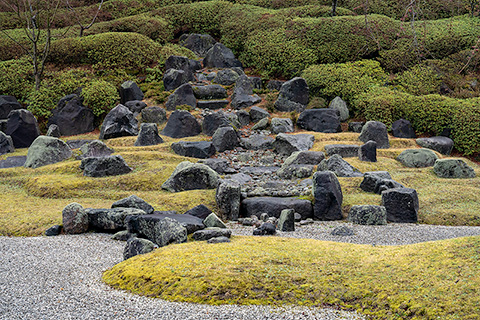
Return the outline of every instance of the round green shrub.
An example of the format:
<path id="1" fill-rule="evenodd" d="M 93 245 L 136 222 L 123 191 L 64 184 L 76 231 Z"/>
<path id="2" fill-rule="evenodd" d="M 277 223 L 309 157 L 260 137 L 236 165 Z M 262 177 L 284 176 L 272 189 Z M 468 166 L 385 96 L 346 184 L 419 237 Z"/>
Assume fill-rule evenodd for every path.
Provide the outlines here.
<path id="1" fill-rule="evenodd" d="M 85 86 L 82 91 L 82 95 L 84 98 L 84 104 L 89 107 L 97 118 L 102 118 L 117 104 L 120 99 L 117 89 L 111 84 L 103 80 L 94 80 Z"/>
<path id="2" fill-rule="evenodd" d="M 397 76 L 393 82 L 402 90 L 408 93 L 416 95 L 424 95 L 438 93 L 442 80 L 438 73 L 431 67 L 426 65 L 417 65 Z"/>
<path id="3" fill-rule="evenodd" d="M 16 60 L 0 61 L 0 95 L 11 95 L 16 97 L 20 101 L 25 102 L 28 96 L 33 89 L 34 85 L 32 73 L 33 72 L 33 68 L 29 60 L 25 57 Z"/>

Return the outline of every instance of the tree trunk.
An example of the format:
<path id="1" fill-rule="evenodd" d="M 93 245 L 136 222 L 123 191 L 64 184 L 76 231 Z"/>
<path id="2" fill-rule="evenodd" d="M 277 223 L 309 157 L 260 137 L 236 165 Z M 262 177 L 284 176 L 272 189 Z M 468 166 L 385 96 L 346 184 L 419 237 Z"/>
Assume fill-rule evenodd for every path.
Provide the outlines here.
<path id="1" fill-rule="evenodd" d="M 338 0 L 332 0 L 332 7 L 331 14 L 332 16 L 336 16 L 336 12 L 337 4 Z"/>

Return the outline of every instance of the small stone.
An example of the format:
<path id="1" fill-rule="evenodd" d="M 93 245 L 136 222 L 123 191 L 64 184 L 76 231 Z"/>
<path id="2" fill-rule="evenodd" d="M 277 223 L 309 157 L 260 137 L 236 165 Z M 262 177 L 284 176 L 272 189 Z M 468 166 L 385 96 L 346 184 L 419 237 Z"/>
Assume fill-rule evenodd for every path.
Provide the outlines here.
<path id="1" fill-rule="evenodd" d="M 295 231 L 295 211 L 292 209 L 286 209 L 281 212 L 278 222 L 278 226 L 277 224 L 279 230 L 285 232 L 290 232 Z"/>
<path id="2" fill-rule="evenodd" d="M 377 162 L 377 143 L 371 140 L 359 147 L 358 152 L 358 156 L 360 161 L 371 162 Z"/>
<path id="3" fill-rule="evenodd" d="M 225 224 L 221 221 L 215 213 L 211 213 L 206 219 L 205 217 L 204 223 L 207 228 L 212 227 L 224 228 L 225 229 L 227 228 Z"/>
<path id="4" fill-rule="evenodd" d="M 348 220 L 356 224 L 367 225 L 384 225 L 388 223 L 386 217 L 387 213 L 385 207 L 381 206 L 369 205 L 356 205 L 351 208 L 349 213 Z"/>
<path id="5" fill-rule="evenodd" d="M 58 225 L 54 225 L 46 230 L 45 233 L 46 236 L 56 236 L 60 234 L 62 230 L 62 226 Z"/>
<path id="6" fill-rule="evenodd" d="M 332 230 L 331 234 L 335 236 L 350 236 L 354 235 L 354 231 L 352 229 L 345 226 L 339 226 L 341 227 L 337 227 Z"/>
<path id="7" fill-rule="evenodd" d="M 261 236 L 266 235 L 274 235 L 276 234 L 276 230 L 275 225 L 271 224 L 273 223 L 265 222 L 258 228 L 253 231 L 253 235 L 257 235 Z"/>
<path id="8" fill-rule="evenodd" d="M 212 238 L 223 237 L 230 238 L 232 233 L 232 230 L 224 228 L 212 227 L 196 231 L 192 234 L 192 238 L 196 241 L 204 241 L 208 240 Z"/>
<path id="9" fill-rule="evenodd" d="M 126 260 L 134 256 L 141 254 L 145 254 L 150 252 L 154 250 L 156 246 L 153 242 L 145 239 L 137 238 L 130 238 L 127 242 L 126 246 L 125 246 L 123 255 L 124 259 L 125 260 Z"/>
<path id="10" fill-rule="evenodd" d="M 221 236 L 222 237 L 217 237 L 207 240 L 207 243 L 211 244 L 222 243 L 228 243 L 232 241 L 229 238 Z"/>

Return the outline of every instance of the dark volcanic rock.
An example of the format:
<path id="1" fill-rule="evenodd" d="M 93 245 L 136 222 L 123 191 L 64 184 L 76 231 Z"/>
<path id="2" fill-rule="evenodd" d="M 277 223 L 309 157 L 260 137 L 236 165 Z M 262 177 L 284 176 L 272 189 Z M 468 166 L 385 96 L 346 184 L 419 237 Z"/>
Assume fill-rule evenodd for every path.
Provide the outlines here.
<path id="1" fill-rule="evenodd" d="M 2 132 L 0 130 L 0 155 L 11 152 L 14 152 L 15 150 L 13 143 L 13 141 L 10 136 L 8 136 Z"/>
<path id="2" fill-rule="evenodd" d="M 49 125 L 46 135 L 47 136 L 56 138 L 60 138 L 61 136 L 61 134 L 59 128 L 56 124 L 53 124 Z"/>
<path id="3" fill-rule="evenodd" d="M 133 100 L 125 103 L 125 106 L 133 113 L 135 117 L 139 114 L 140 114 L 143 109 L 147 107 L 147 105 L 145 102 L 138 100 Z"/>
<path id="4" fill-rule="evenodd" d="M 417 193 L 414 189 L 406 188 L 396 188 L 394 189 L 390 189 L 382 192 L 382 205 L 386 208 L 387 216 L 387 220 L 391 222 L 406 223 L 413 223 L 417 222 L 418 218 L 418 213 L 419 205 Z"/>
<path id="5" fill-rule="evenodd" d="M 208 141 L 188 142 L 190 141 L 179 141 L 171 145 L 173 151 L 177 154 L 183 156 L 204 159 L 208 158 L 215 154 L 215 148 L 212 142 Z"/>
<path id="6" fill-rule="evenodd" d="M 275 104 L 275 108 L 280 111 L 288 112 L 295 111 L 300 112 L 304 111 L 309 100 L 309 89 L 305 79 L 300 77 L 296 77 L 282 84 L 281 89 L 280 87 L 279 95 Z"/>
<path id="7" fill-rule="evenodd" d="M 199 189 L 212 189 L 216 188 L 219 182 L 219 174 L 207 166 L 199 163 L 193 163 L 185 161 L 178 165 L 172 174 L 162 186 L 162 189 L 165 189 L 171 192 L 176 192 Z"/>
<path id="8" fill-rule="evenodd" d="M 211 49 L 216 43 L 215 39 L 211 36 L 207 34 L 185 34 L 180 37 L 180 45 L 184 46 L 194 52 L 197 56 L 201 57 L 205 57 L 209 49 Z"/>
<path id="9" fill-rule="evenodd" d="M 58 126 L 61 135 L 66 136 L 75 135 L 90 132 L 95 129 L 94 122 L 94 115 L 92 110 L 83 105 L 83 98 L 82 98 L 75 94 L 71 94 L 62 98 L 58 103 L 56 108 L 52 112 L 52 116 L 49 118 L 48 125 L 55 124 Z"/>
<path id="10" fill-rule="evenodd" d="M 133 237 L 129 239 L 128 238 L 126 245 L 124 249 L 123 256 L 124 260 L 126 260 L 134 256 L 148 253 L 154 250 L 156 246 L 155 245 L 154 243 L 146 239 L 136 238 L 137 237 Z"/>
<path id="11" fill-rule="evenodd" d="M 116 207 L 111 209 L 92 209 L 90 208 L 85 210 L 88 216 L 90 228 L 95 230 L 102 231 L 116 231 L 127 228 L 126 219 L 130 216 L 144 215 L 146 211 L 136 208 L 120 207 Z"/>
<path id="12" fill-rule="evenodd" d="M 99 140 L 94 140 L 90 142 L 82 145 L 80 148 L 81 155 L 77 156 L 77 159 L 81 159 L 91 157 L 103 157 L 110 156 L 113 152 L 114 154 L 114 150 L 110 148 L 103 142 Z"/>
<path id="13" fill-rule="evenodd" d="M 141 125 L 139 134 L 137 139 L 134 144 L 136 146 L 145 146 L 156 145 L 164 142 L 162 138 L 159 136 L 158 132 L 158 128 L 156 124 L 154 123 L 142 123 Z"/>
<path id="14" fill-rule="evenodd" d="M 372 162 L 377 162 L 377 143 L 374 141 L 370 140 L 359 148 L 358 152 L 358 156 L 361 161 Z"/>
<path id="15" fill-rule="evenodd" d="M 185 71 L 171 68 L 164 73 L 163 80 L 164 87 L 165 91 L 170 91 L 175 89 L 188 82 L 185 75 Z"/>
<path id="16" fill-rule="evenodd" d="M 144 96 L 143 92 L 141 90 L 135 82 L 128 80 L 130 81 L 125 81 L 121 86 L 119 91 L 121 99 L 121 104 L 123 104 L 128 101 L 137 100 L 143 100 Z"/>
<path id="17" fill-rule="evenodd" d="M 174 243 L 182 243 L 187 241 L 187 229 L 176 220 L 166 217 L 159 218 L 155 215 L 141 215 L 127 219 L 127 225 L 129 233 L 136 233 L 148 239 L 161 247 Z"/>
<path id="18" fill-rule="evenodd" d="M 7 126 L 5 134 L 11 136 L 15 148 L 22 148 L 29 147 L 32 143 L 40 134 L 40 132 L 37 121 L 31 112 L 25 109 L 19 109 L 17 110 L 12 110 L 8 116 Z"/>
<path id="19" fill-rule="evenodd" d="M 241 62 L 236 59 L 232 51 L 221 43 L 216 43 L 213 47 L 209 49 L 203 61 L 204 68 L 222 68 L 243 67 Z"/>
<path id="20" fill-rule="evenodd" d="M 120 207 L 127 208 L 134 208 L 139 209 L 144 211 L 145 213 L 150 214 L 154 212 L 154 208 L 144 200 L 135 195 L 132 195 L 128 197 L 117 201 L 113 203 L 111 207 L 114 208 Z"/>
<path id="21" fill-rule="evenodd" d="M 394 137 L 403 138 L 416 138 L 416 136 L 415 132 L 412 127 L 410 121 L 403 119 L 399 119 L 392 124 L 392 134 Z"/>
<path id="22" fill-rule="evenodd" d="M 231 126 L 229 121 L 225 113 L 221 112 L 215 112 L 205 115 L 204 120 L 202 125 L 202 129 L 203 133 L 209 136 L 213 136 L 213 135 L 217 130 L 218 128 L 223 127 Z"/>
<path id="23" fill-rule="evenodd" d="M 14 96 L 2 95 L 0 95 L 0 119 L 7 119 L 9 114 L 12 110 L 22 109 L 21 105 Z"/>
<path id="24" fill-rule="evenodd" d="M 202 204 L 199 205 L 189 210 L 184 213 L 185 214 L 191 215 L 199 218 L 203 221 L 208 215 L 212 213 L 212 212 L 209 208 Z"/>
<path id="25" fill-rule="evenodd" d="M 359 140 L 365 143 L 371 140 L 377 142 L 377 148 L 383 149 L 390 147 L 387 129 L 385 125 L 381 122 L 375 121 L 368 121 L 363 127 L 359 137 Z"/>
<path id="26" fill-rule="evenodd" d="M 167 117 L 165 109 L 161 108 L 157 106 L 150 106 L 152 107 L 147 107 L 141 111 L 141 116 L 142 122 L 149 123 L 154 123 L 161 124 L 167 121 Z"/>
<path id="27" fill-rule="evenodd" d="M 196 107 L 197 101 L 193 92 L 192 86 L 188 82 L 179 87 L 169 96 L 165 106 L 167 110 L 171 111 L 175 110 L 177 106 L 188 105 L 192 107 Z"/>
<path id="28" fill-rule="evenodd" d="M 240 215 L 244 217 L 249 217 L 253 215 L 260 217 L 261 213 L 267 212 L 272 217 L 280 218 L 281 211 L 285 209 L 293 209 L 302 216 L 302 220 L 313 217 L 313 212 L 312 203 L 309 201 L 296 198 L 263 197 L 255 197 L 253 198 L 248 198 L 242 201 Z"/>
<path id="29" fill-rule="evenodd" d="M 424 138 L 420 138 L 416 139 L 417 144 L 425 148 L 431 149 L 445 155 L 449 155 L 451 152 L 453 148 L 454 144 L 453 140 L 447 137 L 441 136 L 435 136 L 437 137 Z"/>
<path id="30" fill-rule="evenodd" d="M 133 114 L 128 108 L 123 105 L 119 104 L 109 112 L 105 118 L 101 128 L 100 133 L 99 140 L 108 139 L 126 136 L 136 136 L 138 133 L 138 122 L 135 118 Z"/>
<path id="31" fill-rule="evenodd" d="M 331 145 L 325 145 L 325 151 L 327 156 L 331 156 L 336 154 L 341 156 L 342 158 L 351 157 L 357 157 L 360 146 L 356 145 L 337 144 L 333 144 Z"/>
<path id="32" fill-rule="evenodd" d="M 307 134 L 302 134 L 292 135 L 281 133 L 276 136 L 274 143 L 273 141 L 273 146 L 276 152 L 283 155 L 290 155 L 294 152 L 299 151 L 306 151 L 312 147 L 315 139 L 313 135 Z"/>
<path id="33" fill-rule="evenodd" d="M 198 86 L 194 86 L 192 87 L 196 98 L 202 100 L 210 100 L 223 99 L 227 98 L 228 95 L 226 89 L 224 89 L 221 85 L 217 85 L 212 85 Z"/>
<path id="34" fill-rule="evenodd" d="M 297 125 L 299 128 L 311 131 L 327 133 L 332 133 L 341 132 L 341 128 L 339 116 L 337 110 L 324 108 L 325 109 L 311 109 L 303 111 L 300 115 L 297 121 Z"/>
<path id="35" fill-rule="evenodd" d="M 100 177 L 118 175 L 126 174 L 131 172 L 132 170 L 126 163 L 124 159 L 119 155 L 112 155 L 114 156 L 102 157 L 92 157 L 84 158 L 81 163 L 80 167 L 84 172 L 84 176 L 96 177 Z"/>
<path id="36" fill-rule="evenodd" d="M 174 138 L 180 138 L 198 135 L 201 133 L 201 128 L 194 116 L 187 111 L 183 110 L 176 110 L 171 114 L 166 126 L 163 130 L 161 134 Z"/>
<path id="37" fill-rule="evenodd" d="M 20 167 L 24 165 L 26 160 L 26 156 L 10 156 L 12 157 L 8 157 L 4 160 L 0 160 L 0 169 L 7 168 Z"/>
<path id="38" fill-rule="evenodd" d="M 212 142 L 217 152 L 222 152 L 226 150 L 232 150 L 240 145 L 240 139 L 239 139 L 236 131 L 231 127 L 221 127 L 216 130 L 212 138 Z"/>
<path id="39" fill-rule="evenodd" d="M 343 196 L 340 184 L 335 174 L 330 171 L 326 171 L 322 172 L 316 172 L 313 177 L 313 195 L 315 200 L 314 207 L 314 218 L 321 220 L 341 220 L 343 217 L 341 208 L 343 200 Z"/>
<path id="40" fill-rule="evenodd" d="M 217 188 L 215 197 L 217 205 L 219 209 L 219 213 L 225 218 L 229 220 L 237 220 L 239 216 L 240 211 L 241 195 L 241 189 L 239 184 L 234 182 L 228 181 L 223 181 Z"/>

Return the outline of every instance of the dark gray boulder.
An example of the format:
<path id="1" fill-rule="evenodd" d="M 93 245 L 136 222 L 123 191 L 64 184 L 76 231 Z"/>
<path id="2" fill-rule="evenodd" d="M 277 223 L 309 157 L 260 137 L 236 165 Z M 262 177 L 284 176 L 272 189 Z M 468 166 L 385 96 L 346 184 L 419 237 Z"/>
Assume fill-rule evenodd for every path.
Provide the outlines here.
<path id="1" fill-rule="evenodd" d="M 185 212 L 184 214 L 186 214 L 200 218 L 202 221 L 212 212 L 209 208 L 202 204 L 199 205 Z"/>
<path id="2" fill-rule="evenodd" d="M 277 80 L 269 80 L 266 85 L 266 88 L 269 90 L 274 91 L 274 90 L 278 91 L 280 90 L 282 85 L 283 85 L 285 81 Z"/>
<path id="3" fill-rule="evenodd" d="M 192 85 L 185 83 L 179 87 L 169 96 L 167 101 L 165 105 L 166 109 L 171 111 L 176 110 L 176 107 L 183 105 L 188 105 L 192 107 L 196 107 L 197 101 L 193 92 Z"/>
<path id="4" fill-rule="evenodd" d="M 0 130 L 0 155 L 11 152 L 14 152 L 15 150 L 13 143 L 13 141 L 10 136 L 8 136 L 2 132 Z"/>
<path id="5" fill-rule="evenodd" d="M 435 162 L 438 158 L 438 156 L 432 150 L 428 149 L 406 149 L 395 159 L 400 162 L 407 167 L 419 168 L 428 167 L 434 166 Z"/>
<path id="6" fill-rule="evenodd" d="M 283 166 L 296 165 L 303 165 L 301 164 L 310 165 L 318 165 L 321 161 L 325 159 L 325 155 L 323 152 L 307 151 L 298 151 L 293 153 L 286 159 L 285 160 Z"/>
<path id="7" fill-rule="evenodd" d="M 127 217 L 141 215 L 145 215 L 145 211 L 137 208 L 117 207 L 110 209 L 92 209 L 90 208 L 85 210 L 88 216 L 89 224 L 90 229 L 101 231 L 105 231 L 112 232 L 128 228 L 127 227 L 126 222 Z"/>
<path id="8" fill-rule="evenodd" d="M 156 145 L 164 142 L 162 138 L 160 136 L 159 137 L 157 124 L 153 123 L 142 123 L 140 127 L 140 130 L 137 139 L 134 144 L 136 146 L 145 146 Z"/>
<path id="9" fill-rule="evenodd" d="M 144 237 L 161 247 L 174 243 L 183 243 L 187 241 L 187 229 L 178 221 L 168 217 L 159 218 L 154 214 L 150 215 L 143 215 L 131 217 L 127 220 L 127 230 L 131 233 L 137 233 L 139 236 Z"/>
<path id="10" fill-rule="evenodd" d="M 241 127 L 243 127 L 249 124 L 250 122 L 250 115 L 247 111 L 243 110 L 237 110 L 235 113 L 239 122 Z"/>
<path id="11" fill-rule="evenodd" d="M 7 119 L 0 119 L 0 131 L 2 132 L 6 132 L 7 124 Z"/>
<path id="12" fill-rule="evenodd" d="M 217 188 L 215 197 L 217 206 L 219 209 L 219 214 L 223 217 L 228 220 L 238 220 L 239 215 L 240 211 L 241 197 L 241 188 L 239 184 L 235 182 L 230 180 L 225 180 L 219 184 Z"/>
<path id="13" fill-rule="evenodd" d="M 265 118 L 271 117 L 270 116 L 269 112 L 257 106 L 253 106 L 250 110 L 249 113 L 251 122 L 253 122 L 255 123 Z"/>
<path id="14" fill-rule="evenodd" d="M 108 139 L 127 136 L 136 136 L 138 133 L 138 122 L 134 115 L 128 108 L 121 104 L 119 104 L 109 112 L 105 118 L 101 127 L 99 139 Z"/>
<path id="15" fill-rule="evenodd" d="M 360 146 L 356 145 L 337 144 L 334 144 L 330 145 L 325 145 L 325 151 L 327 156 L 338 155 L 339 155 L 343 158 L 350 157 L 357 157 Z"/>
<path id="16" fill-rule="evenodd" d="M 424 148 L 431 149 L 440 153 L 444 155 L 450 155 L 451 152 L 453 148 L 454 144 L 453 140 L 447 137 L 443 136 L 435 136 L 437 137 L 424 138 L 420 138 L 416 139 L 416 143 L 422 147 Z"/>
<path id="17" fill-rule="evenodd" d="M 362 129 L 365 124 L 365 122 L 349 122 L 348 125 L 348 131 L 354 132 L 357 133 L 361 133 Z"/>
<path id="18" fill-rule="evenodd" d="M 227 68 L 238 67 L 243 68 L 242 63 L 236 59 L 232 51 L 221 43 L 217 43 L 208 50 L 203 61 L 203 66 L 206 68 Z"/>
<path id="19" fill-rule="evenodd" d="M 305 219 L 313 217 L 313 210 L 311 201 L 295 198 L 267 197 L 255 197 L 242 200 L 241 206 L 240 215 L 244 217 L 248 217 L 255 216 L 259 217 L 263 213 L 268 213 L 270 217 L 280 217 L 281 211 L 285 209 L 292 209 L 301 215 L 303 220 Z"/>
<path id="20" fill-rule="evenodd" d="M 212 82 L 218 84 L 227 86 L 235 84 L 237 80 L 238 80 L 240 76 L 238 73 L 231 69 L 225 69 L 218 71 L 218 72 Z"/>
<path id="21" fill-rule="evenodd" d="M 212 138 L 212 142 L 217 152 L 222 152 L 226 150 L 232 150 L 240 145 L 240 140 L 238 136 L 236 131 L 231 127 L 219 127 L 215 132 Z"/>
<path id="22" fill-rule="evenodd" d="M 192 136 L 195 136 L 201 133 L 201 128 L 195 117 L 185 110 L 176 110 L 171 114 L 166 126 L 162 131 L 162 134 L 174 138 L 180 138 Z"/>
<path id="23" fill-rule="evenodd" d="M 297 122 L 297 126 L 302 129 L 310 131 L 320 132 L 327 133 L 332 133 L 341 132 L 341 127 L 339 115 L 337 110 L 325 108 L 323 109 L 311 109 L 303 111 L 299 116 Z"/>
<path id="24" fill-rule="evenodd" d="M 35 168 L 55 163 L 60 162 L 69 158 L 72 156 L 72 152 L 69 146 L 63 141 L 57 138 L 45 136 L 40 136 L 35 139 L 31 145 L 28 150 L 26 162 L 25 161 L 24 167 Z"/>
<path id="25" fill-rule="evenodd" d="M 132 170 L 126 163 L 122 156 L 118 155 L 112 155 L 114 156 L 102 157 L 90 157 L 82 159 L 80 167 L 84 172 L 83 175 L 91 177 L 99 177 L 119 175 L 130 173 Z"/>
<path id="26" fill-rule="evenodd" d="M 416 223 L 418 220 L 418 214 L 419 204 L 417 192 L 413 189 L 407 188 L 394 188 L 382 192 L 382 206 L 386 207 L 387 217 L 387 221 L 391 222 L 404 223 Z"/>
<path id="27" fill-rule="evenodd" d="M 335 173 L 339 177 L 360 177 L 364 175 L 357 169 L 351 165 L 346 161 L 339 155 L 335 154 L 329 158 L 322 160 L 318 167 L 317 171 L 331 171 Z"/>
<path id="28" fill-rule="evenodd" d="M 142 122 L 149 123 L 153 123 L 162 124 L 166 122 L 167 120 L 166 110 L 157 106 L 150 106 L 152 107 L 147 107 L 143 109 L 142 108 L 141 115 Z"/>
<path id="29" fill-rule="evenodd" d="M 9 114 L 12 110 L 15 110 L 22 109 L 21 105 L 14 96 L 4 95 L 0 95 L 0 119 L 7 119 Z"/>
<path id="30" fill-rule="evenodd" d="M 270 222 L 264 222 L 261 226 L 257 228 L 253 231 L 253 235 L 255 236 L 274 235 L 276 234 L 276 229 L 275 225 Z"/>
<path id="31" fill-rule="evenodd" d="M 172 174 L 162 186 L 162 188 L 171 192 L 176 192 L 199 189 L 214 189 L 218 186 L 219 180 L 219 175 L 212 169 L 205 165 L 197 163 L 192 163 L 188 161 L 184 161 L 178 165 Z"/>
<path id="32" fill-rule="evenodd" d="M 112 204 L 111 208 L 116 208 L 120 207 L 125 208 L 134 208 L 142 210 L 147 214 L 150 214 L 154 212 L 154 208 L 144 200 L 139 197 L 135 195 L 132 195 L 128 197 L 117 201 Z"/>
<path id="33" fill-rule="evenodd" d="M 82 160 L 80 159 L 91 157 L 103 157 L 110 156 L 113 152 L 114 154 L 114 150 L 110 148 L 103 142 L 99 140 L 94 140 L 81 146 L 80 149 L 81 154 L 76 158 L 80 160 Z"/>
<path id="34" fill-rule="evenodd" d="M 139 114 L 140 114 L 143 109 L 147 107 L 147 105 L 145 102 L 138 100 L 134 100 L 130 101 L 127 101 L 124 105 L 133 113 L 135 117 Z"/>
<path id="35" fill-rule="evenodd" d="M 183 83 L 186 83 L 190 81 L 195 81 L 194 72 L 201 69 L 201 65 L 196 61 L 183 56 L 175 56 L 173 55 L 168 57 L 165 63 L 165 70 L 173 69 L 180 70 L 184 71 L 183 78 Z"/>
<path id="36" fill-rule="evenodd" d="M 392 179 L 382 179 L 376 181 L 374 192 L 377 194 L 381 194 L 383 191 L 391 189 L 400 188 L 405 188 L 405 186 L 398 182 Z"/>
<path id="37" fill-rule="evenodd" d="M 246 75 L 242 75 L 236 82 L 233 94 L 232 96 L 231 107 L 235 109 L 243 109 L 251 106 L 260 102 L 261 102 L 261 98 L 257 95 L 253 95 L 253 88 L 250 79 Z"/>
<path id="38" fill-rule="evenodd" d="M 209 228 L 213 228 L 213 227 L 217 228 L 221 228 L 225 229 L 227 228 L 225 224 L 223 222 L 215 213 L 211 213 L 205 218 L 203 222 L 206 227 Z"/>
<path id="39" fill-rule="evenodd" d="M 217 85 L 213 84 L 215 85 L 195 86 L 192 87 L 194 94 L 197 99 L 204 100 L 210 100 L 223 99 L 227 98 L 228 95 L 226 89 L 224 89 L 221 85 Z"/>
<path id="40" fill-rule="evenodd" d="M 342 213 L 342 208 L 343 196 L 340 184 L 335 174 L 330 171 L 324 171 L 322 172 L 316 172 L 313 176 L 313 188 L 312 192 L 315 200 L 313 210 L 314 218 L 320 220 L 340 220 L 343 218 Z"/>
<path id="41" fill-rule="evenodd" d="M 274 139 L 268 136 L 260 134 L 254 134 L 247 138 L 241 138 L 241 144 L 245 149 L 252 150 L 263 150 L 272 149 L 273 145 Z"/>
<path id="42" fill-rule="evenodd" d="M 410 121 L 403 119 L 399 119 L 392 124 L 392 134 L 394 137 L 403 138 L 416 138 L 416 136 L 415 132 L 412 127 Z"/>
<path id="43" fill-rule="evenodd" d="M 339 114 L 340 121 L 342 122 L 346 121 L 350 117 L 349 112 L 349 110 L 345 101 L 343 100 L 338 96 L 337 95 L 330 103 L 328 107 L 328 108 L 337 110 Z"/>
<path id="44" fill-rule="evenodd" d="M 49 125 L 46 135 L 47 136 L 56 138 L 60 138 L 61 136 L 60 130 L 58 126 L 56 124 L 53 124 Z"/>
<path id="45" fill-rule="evenodd" d="M 355 224 L 368 225 L 387 225 L 387 213 L 385 207 L 381 206 L 369 205 L 356 205 L 352 206 L 349 212 L 348 219 L 351 222 Z"/>
<path id="46" fill-rule="evenodd" d="M 203 133 L 209 136 L 213 136 L 213 134 L 219 129 L 217 128 L 230 126 L 230 123 L 226 115 L 221 111 L 217 112 L 215 112 L 205 115 L 204 118 L 202 125 L 202 129 Z"/>
<path id="47" fill-rule="evenodd" d="M 214 155 L 216 151 L 214 146 L 212 142 L 208 141 L 200 141 L 196 142 L 184 141 L 179 141 L 171 145 L 173 151 L 177 154 L 183 156 L 196 158 L 205 159 L 210 157 Z"/>
<path id="48" fill-rule="evenodd" d="M 285 232 L 290 232 L 295 231 L 295 211 L 292 209 L 284 209 L 283 211 L 282 209 L 280 216 L 278 220 L 277 225 L 278 230 Z"/>
<path id="49" fill-rule="evenodd" d="M 187 77 L 185 74 L 185 71 L 171 68 L 164 73 L 163 78 L 163 82 L 165 91 L 170 91 L 176 89 L 182 85 L 188 82 Z"/>
<path id="50" fill-rule="evenodd" d="M 144 98 L 144 94 L 135 82 L 128 80 L 130 81 L 125 81 L 120 87 L 119 92 L 121 100 L 120 104 L 124 104 L 128 101 L 137 100 L 143 100 Z"/>
<path id="51" fill-rule="evenodd" d="M 288 118 L 272 118 L 270 125 L 271 130 L 273 134 L 284 133 L 290 132 L 294 132 L 294 129 L 292 120 Z"/>
<path id="52" fill-rule="evenodd" d="M 91 142 L 96 141 L 92 139 L 78 139 L 76 140 L 70 140 L 66 141 L 66 142 L 72 150 L 74 149 L 78 149 L 85 145 L 89 144 Z"/>
<path id="53" fill-rule="evenodd" d="M 89 221 L 88 216 L 84 208 L 80 204 L 76 203 L 71 203 L 65 207 L 62 211 L 62 217 L 63 229 L 66 234 L 78 234 L 83 233 L 87 231 L 89 226 Z"/>
<path id="54" fill-rule="evenodd" d="M 45 231 L 45 236 L 55 236 L 59 235 L 62 231 L 62 226 L 60 225 L 55 225 L 49 228 Z"/>
<path id="55" fill-rule="evenodd" d="M 13 156 L 5 158 L 4 160 L 0 160 L 0 169 L 8 168 L 19 167 L 23 166 L 26 160 L 26 156 Z"/>
<path id="56" fill-rule="evenodd" d="M 292 79 L 283 83 L 280 89 L 278 97 L 274 105 L 276 109 L 280 111 L 287 112 L 295 111 L 300 112 L 304 111 L 309 100 L 309 89 L 305 79 L 300 77 L 296 77 Z"/>
<path id="57" fill-rule="evenodd" d="M 31 112 L 25 109 L 20 109 L 16 110 L 13 110 L 9 113 L 7 122 L 7 126 L 5 134 L 11 136 L 15 148 L 22 148 L 29 147 L 32 143 L 40 134 L 39 127 L 36 119 Z"/>
<path id="58" fill-rule="evenodd" d="M 375 192 L 375 187 L 380 180 L 391 179 L 391 178 L 390 174 L 386 171 L 375 171 L 373 172 L 365 172 L 364 174 L 364 178 L 360 185 L 360 187 L 363 191 L 370 192 Z"/>
<path id="59" fill-rule="evenodd" d="M 228 160 L 219 158 L 209 158 L 211 159 L 200 160 L 199 162 L 204 164 L 208 166 L 221 175 L 226 174 L 236 173 L 236 171 L 230 164 Z"/>
<path id="60" fill-rule="evenodd" d="M 144 254 L 151 252 L 156 248 L 156 245 L 152 242 L 146 239 L 136 238 L 137 237 L 133 237 L 129 239 L 128 239 L 123 252 L 123 259 L 126 260 L 137 255 Z"/>
<path id="61" fill-rule="evenodd" d="M 474 169 L 468 165 L 466 162 L 461 159 L 439 159 L 435 161 L 434 168 L 434 172 L 438 177 L 443 178 L 475 178 L 476 175 Z"/>
<path id="62" fill-rule="evenodd" d="M 180 223 L 187 230 L 187 234 L 191 234 L 197 231 L 205 228 L 203 221 L 201 218 L 187 214 L 179 214 L 169 211 L 155 211 L 154 214 L 148 216 L 149 219 L 160 220 L 167 218 L 174 220 Z M 134 219 L 140 219 L 136 217 L 133 217 L 128 219 L 128 225 L 136 223 Z"/>
<path id="63" fill-rule="evenodd" d="M 66 136 L 75 135 L 90 132 L 95 129 L 94 122 L 95 117 L 92 110 L 83 105 L 83 98 L 75 94 L 71 94 L 60 99 L 56 108 L 52 111 L 52 115 L 48 121 L 48 125 L 56 124 L 59 128 L 61 135 Z"/>
<path id="64" fill-rule="evenodd" d="M 208 228 L 194 232 L 192 236 L 195 241 L 206 241 L 213 238 L 222 237 L 230 238 L 232 233 L 232 230 L 223 228 L 213 227 L 212 228 Z"/>
<path id="65" fill-rule="evenodd" d="M 209 49 L 210 49 L 217 43 L 215 39 L 211 36 L 207 34 L 185 34 L 180 37 L 179 44 L 189 49 L 193 52 L 200 57 L 205 57 Z"/>
<path id="66" fill-rule="evenodd" d="M 273 147 L 276 152 L 283 155 L 290 155 L 294 152 L 299 151 L 306 151 L 312 147 L 315 139 L 313 135 L 307 134 L 287 135 L 289 134 L 279 133 L 276 137 L 273 143 Z"/>
<path id="67" fill-rule="evenodd" d="M 205 109 L 216 110 L 221 109 L 225 107 L 229 104 L 229 101 L 225 99 L 223 100 L 198 100 L 197 103 L 197 107 L 201 109 Z"/>
<path id="68" fill-rule="evenodd" d="M 377 162 L 377 143 L 374 141 L 370 140 L 363 145 L 358 149 L 358 156 L 360 161 L 371 162 Z"/>
<path id="69" fill-rule="evenodd" d="M 368 121 L 362 128 L 359 138 L 359 140 L 365 143 L 371 140 L 377 142 L 377 148 L 384 149 L 390 147 L 387 129 L 385 125 L 381 122 L 377 121 Z"/>

